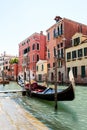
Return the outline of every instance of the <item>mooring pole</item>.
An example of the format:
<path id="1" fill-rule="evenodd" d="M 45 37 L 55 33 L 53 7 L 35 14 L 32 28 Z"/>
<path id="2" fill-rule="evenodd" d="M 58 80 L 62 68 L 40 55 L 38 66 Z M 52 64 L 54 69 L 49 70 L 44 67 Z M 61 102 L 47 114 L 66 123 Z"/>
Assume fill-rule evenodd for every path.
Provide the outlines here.
<path id="1" fill-rule="evenodd" d="M 57 58 L 55 56 L 55 109 L 56 111 L 58 106 L 57 105 Z"/>
<path id="2" fill-rule="evenodd" d="M 27 68 L 29 79 L 29 88 L 30 98 L 31 96 L 31 76 L 30 69 L 30 65 L 29 52 L 29 40 L 28 42 L 27 55 Z"/>

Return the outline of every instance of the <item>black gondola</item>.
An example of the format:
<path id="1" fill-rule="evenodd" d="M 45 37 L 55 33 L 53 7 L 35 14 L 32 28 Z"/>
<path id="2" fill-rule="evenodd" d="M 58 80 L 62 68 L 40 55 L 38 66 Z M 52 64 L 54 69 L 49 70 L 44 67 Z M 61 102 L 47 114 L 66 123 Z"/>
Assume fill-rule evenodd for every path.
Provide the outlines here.
<path id="1" fill-rule="evenodd" d="M 32 97 L 36 97 L 42 99 L 50 101 L 54 101 L 55 99 L 55 90 L 53 88 L 49 88 L 44 86 L 38 85 L 37 83 L 33 83 L 32 85 L 31 83 L 30 87 L 28 83 L 27 85 L 26 83 L 25 88 L 27 91 L 29 95 L 30 93 Z M 57 91 L 57 100 L 60 101 L 71 101 L 75 98 L 74 89 L 72 83 L 69 85 L 70 86 L 65 89 L 61 89 Z"/>

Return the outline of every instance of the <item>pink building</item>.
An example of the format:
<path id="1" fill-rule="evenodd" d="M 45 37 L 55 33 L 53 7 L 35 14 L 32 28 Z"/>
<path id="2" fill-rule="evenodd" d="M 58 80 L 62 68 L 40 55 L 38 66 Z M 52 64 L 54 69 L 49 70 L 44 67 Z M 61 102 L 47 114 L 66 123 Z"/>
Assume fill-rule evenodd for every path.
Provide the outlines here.
<path id="1" fill-rule="evenodd" d="M 87 25 L 82 24 L 72 20 L 66 18 L 62 18 L 58 16 L 55 17 L 56 23 L 47 29 L 47 34 L 46 38 L 47 46 L 47 54 L 48 70 L 48 75 L 49 79 L 47 79 L 51 82 L 52 80 L 54 83 L 55 77 L 55 63 L 57 63 L 56 71 L 57 75 L 57 81 L 60 82 L 65 82 L 66 80 L 66 70 L 65 53 L 65 49 L 72 46 L 71 42 L 72 36 L 77 32 L 83 33 L 83 34 L 87 35 Z"/>
<path id="2" fill-rule="evenodd" d="M 32 74 L 36 74 L 36 66 L 37 60 L 38 62 L 40 58 L 42 60 L 46 59 L 46 37 L 43 33 L 42 31 L 39 33 L 35 33 L 30 36 L 21 42 L 19 44 L 19 61 L 18 72 L 19 74 L 23 74 L 25 71 L 27 75 L 27 71 L 30 70 L 34 73 Z"/>

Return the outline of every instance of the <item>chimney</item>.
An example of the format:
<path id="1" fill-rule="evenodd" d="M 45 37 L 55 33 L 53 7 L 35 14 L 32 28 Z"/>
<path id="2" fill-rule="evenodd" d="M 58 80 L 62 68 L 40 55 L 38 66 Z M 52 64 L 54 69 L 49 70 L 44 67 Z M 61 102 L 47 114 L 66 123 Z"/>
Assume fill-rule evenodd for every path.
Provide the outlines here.
<path id="1" fill-rule="evenodd" d="M 39 33 L 43 35 L 43 31 L 39 31 L 41 32 Z"/>
<path id="2" fill-rule="evenodd" d="M 63 19 L 59 16 L 57 16 L 53 19 L 57 22 L 61 19 Z"/>

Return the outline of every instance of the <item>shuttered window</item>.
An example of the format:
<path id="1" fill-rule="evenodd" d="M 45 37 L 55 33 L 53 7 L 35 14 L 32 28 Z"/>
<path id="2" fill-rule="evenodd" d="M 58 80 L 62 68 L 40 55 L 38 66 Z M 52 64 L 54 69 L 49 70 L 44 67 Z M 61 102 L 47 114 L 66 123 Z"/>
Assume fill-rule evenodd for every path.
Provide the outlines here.
<path id="1" fill-rule="evenodd" d="M 84 56 L 87 56 L 87 47 L 85 48 L 84 49 Z"/>
<path id="2" fill-rule="evenodd" d="M 86 74 L 85 70 L 85 66 L 81 66 L 81 77 L 84 78 L 85 76 L 85 72 Z"/>

